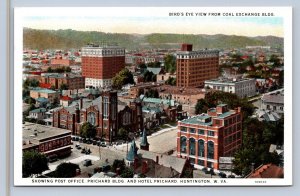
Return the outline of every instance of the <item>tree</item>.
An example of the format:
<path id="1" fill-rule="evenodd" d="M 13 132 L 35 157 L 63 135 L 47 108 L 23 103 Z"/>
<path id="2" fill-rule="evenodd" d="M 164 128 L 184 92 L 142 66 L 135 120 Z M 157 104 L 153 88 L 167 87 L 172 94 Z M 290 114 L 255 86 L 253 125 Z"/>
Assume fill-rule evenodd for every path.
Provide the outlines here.
<path id="1" fill-rule="evenodd" d="M 147 82 L 155 82 L 156 80 L 156 75 L 154 73 L 147 70 L 145 71 L 143 77 L 144 75 L 144 81 Z"/>
<path id="2" fill-rule="evenodd" d="M 151 62 L 147 64 L 147 67 L 158 68 L 162 65 L 161 64 L 160 62 Z"/>
<path id="3" fill-rule="evenodd" d="M 133 178 L 134 174 L 134 173 L 133 169 L 129 168 L 125 168 L 127 169 L 124 169 L 120 176 L 120 177 L 125 178 Z"/>
<path id="4" fill-rule="evenodd" d="M 68 88 L 69 88 L 67 84 L 64 83 L 60 85 L 60 89 L 61 91 L 64 90 L 68 90 Z"/>
<path id="5" fill-rule="evenodd" d="M 205 100 L 206 99 L 202 99 L 198 100 L 196 105 L 195 108 L 195 113 L 197 114 L 206 113 L 208 109 L 209 109 L 208 104 Z"/>
<path id="6" fill-rule="evenodd" d="M 273 67 L 277 67 L 281 65 L 280 62 L 280 58 L 279 60 L 278 56 L 273 54 L 273 55 L 270 56 L 269 62 L 272 62 L 273 63 Z"/>
<path id="7" fill-rule="evenodd" d="M 71 178 L 75 176 L 76 176 L 76 170 L 79 169 L 80 169 L 78 164 L 70 163 L 71 162 L 67 163 L 64 162 L 64 163 L 59 164 L 54 172 L 54 177 L 59 178 Z"/>
<path id="8" fill-rule="evenodd" d="M 173 86 L 177 85 L 176 84 L 176 78 L 170 77 L 165 81 L 165 84 Z"/>
<path id="9" fill-rule="evenodd" d="M 36 100 L 31 97 L 27 97 L 29 98 L 26 98 L 24 102 L 28 104 L 35 104 L 36 102 Z"/>
<path id="10" fill-rule="evenodd" d="M 114 78 L 113 76 L 112 82 L 112 86 L 117 89 L 121 89 L 123 85 L 130 84 L 134 84 L 134 80 L 133 75 L 127 68 L 122 69 Z"/>
<path id="11" fill-rule="evenodd" d="M 80 133 L 81 137 L 88 138 L 94 138 L 96 134 L 96 127 L 91 124 L 92 123 L 86 122 L 84 123 L 83 124 L 80 129 Z"/>
<path id="12" fill-rule="evenodd" d="M 157 90 L 155 89 L 148 89 L 150 90 L 146 91 L 145 96 L 151 98 L 158 98 L 159 96 L 159 94 Z"/>
<path id="13" fill-rule="evenodd" d="M 29 151 L 27 151 L 23 152 L 22 169 L 23 177 L 27 177 L 40 174 L 44 171 L 48 170 L 49 168 L 47 159 L 45 155 L 33 150 Z"/>
<path id="14" fill-rule="evenodd" d="M 119 128 L 119 129 L 117 133 L 117 137 L 121 139 L 127 140 L 128 135 L 128 131 L 124 128 L 123 127 Z"/>
<path id="15" fill-rule="evenodd" d="M 170 73 L 172 74 L 175 73 L 176 69 L 176 59 L 174 55 L 171 55 L 169 54 L 164 57 L 164 62 L 165 70 Z"/>
<path id="16" fill-rule="evenodd" d="M 35 79 L 31 79 L 27 78 L 23 83 L 23 87 L 24 89 L 28 89 L 30 87 L 38 87 L 39 85 L 39 81 Z"/>
<path id="17" fill-rule="evenodd" d="M 112 167 L 112 169 L 115 173 L 118 168 L 119 168 L 121 173 L 125 170 L 126 166 L 124 159 L 123 160 L 119 160 L 118 159 L 114 160 Z"/>

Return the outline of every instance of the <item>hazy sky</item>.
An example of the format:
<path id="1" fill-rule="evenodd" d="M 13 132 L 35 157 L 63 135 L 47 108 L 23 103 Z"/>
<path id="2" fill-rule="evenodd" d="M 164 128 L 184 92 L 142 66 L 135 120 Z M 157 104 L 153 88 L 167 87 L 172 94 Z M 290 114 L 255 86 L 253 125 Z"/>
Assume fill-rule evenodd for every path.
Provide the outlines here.
<path id="1" fill-rule="evenodd" d="M 153 17 L 145 16 L 139 17 L 125 16 L 127 17 L 113 16 L 105 17 L 101 16 L 77 17 L 78 16 L 65 17 L 49 16 L 45 17 L 41 16 L 28 16 L 24 18 L 24 27 L 39 29 L 50 29 L 54 30 L 61 29 L 69 29 L 85 31 L 98 31 L 114 33 L 135 33 L 139 34 L 160 33 L 196 34 L 222 34 L 233 35 L 256 36 L 262 36 L 271 35 L 283 37 L 284 36 L 283 29 L 283 17 Z"/>

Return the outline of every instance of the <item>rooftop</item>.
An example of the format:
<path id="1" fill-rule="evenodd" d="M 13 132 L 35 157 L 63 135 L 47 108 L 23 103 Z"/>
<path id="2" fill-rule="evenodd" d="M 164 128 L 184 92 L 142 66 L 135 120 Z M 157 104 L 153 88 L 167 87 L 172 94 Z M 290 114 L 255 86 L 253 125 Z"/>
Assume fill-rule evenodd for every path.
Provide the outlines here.
<path id="1" fill-rule="evenodd" d="M 30 113 L 37 113 L 46 112 L 46 109 L 44 108 L 36 108 L 38 109 L 31 110 Z"/>
<path id="2" fill-rule="evenodd" d="M 67 134 L 71 134 L 71 131 L 64 129 L 48 126 L 32 123 L 25 122 L 25 124 L 23 124 L 23 140 L 30 140 L 31 142 L 32 143 L 37 144 L 42 140 L 57 136 Z"/>
<path id="3" fill-rule="evenodd" d="M 251 78 L 228 78 L 220 77 L 222 78 L 218 78 L 209 80 L 205 80 L 205 83 L 235 83 L 247 81 L 255 81 L 255 79 Z"/>
<path id="4" fill-rule="evenodd" d="M 283 178 L 284 176 L 284 172 L 283 168 L 277 166 L 273 164 L 269 164 L 265 165 L 262 165 L 259 167 L 253 172 L 249 174 L 246 178 Z"/>
<path id="5" fill-rule="evenodd" d="M 49 89 L 39 88 L 35 88 L 30 91 L 34 91 L 42 93 L 51 93 L 49 94 L 53 93 L 57 93 L 58 92 Z"/>
<path id="6" fill-rule="evenodd" d="M 280 93 L 278 94 L 267 94 L 263 95 L 262 99 L 261 97 L 262 101 L 272 103 L 277 103 L 284 104 L 284 95 Z"/>

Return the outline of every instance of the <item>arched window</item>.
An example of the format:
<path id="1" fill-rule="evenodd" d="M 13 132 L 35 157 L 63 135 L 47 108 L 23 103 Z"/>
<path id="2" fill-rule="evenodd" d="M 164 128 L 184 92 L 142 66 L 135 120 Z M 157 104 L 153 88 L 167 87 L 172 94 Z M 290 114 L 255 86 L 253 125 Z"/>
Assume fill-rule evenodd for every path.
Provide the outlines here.
<path id="1" fill-rule="evenodd" d="M 202 157 L 206 156 L 205 155 L 204 151 L 205 152 L 204 140 L 198 140 L 198 156 Z"/>
<path id="2" fill-rule="evenodd" d="M 207 153 L 208 153 L 207 157 L 210 159 L 214 159 L 214 142 L 210 141 L 208 141 L 207 146 Z"/>
<path id="3" fill-rule="evenodd" d="M 182 153 L 186 153 L 186 148 L 187 144 L 186 141 L 186 137 L 182 136 L 181 135 L 180 142 L 180 152 Z"/>
<path id="4" fill-rule="evenodd" d="M 190 155 L 195 155 L 195 139 L 194 138 L 190 138 L 189 141 L 189 147 Z"/>
<path id="5" fill-rule="evenodd" d="M 87 119 L 90 124 L 95 125 L 96 123 L 96 116 L 94 112 L 89 112 L 91 113 L 88 113 Z"/>

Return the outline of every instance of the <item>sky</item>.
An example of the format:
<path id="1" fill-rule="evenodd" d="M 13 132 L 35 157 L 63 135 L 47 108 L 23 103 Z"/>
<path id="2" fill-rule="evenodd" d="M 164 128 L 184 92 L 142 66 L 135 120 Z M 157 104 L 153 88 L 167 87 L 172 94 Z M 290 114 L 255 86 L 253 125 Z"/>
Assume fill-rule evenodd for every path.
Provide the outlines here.
<path id="1" fill-rule="evenodd" d="M 211 35 L 216 34 L 236 35 L 247 36 L 265 36 L 270 35 L 282 37 L 284 36 L 283 23 L 283 17 L 200 17 L 171 17 L 167 16 L 163 17 L 161 16 L 157 17 L 143 16 L 139 17 L 133 16 L 85 16 L 26 16 L 24 19 L 24 27 L 39 29 L 57 30 L 60 29 L 70 29 L 82 31 L 99 31 L 109 33 L 120 33 L 139 34 L 162 33 L 191 34 L 207 34 Z"/>

